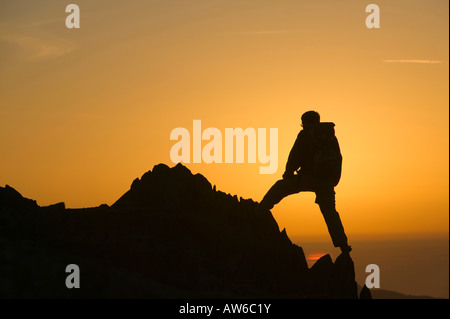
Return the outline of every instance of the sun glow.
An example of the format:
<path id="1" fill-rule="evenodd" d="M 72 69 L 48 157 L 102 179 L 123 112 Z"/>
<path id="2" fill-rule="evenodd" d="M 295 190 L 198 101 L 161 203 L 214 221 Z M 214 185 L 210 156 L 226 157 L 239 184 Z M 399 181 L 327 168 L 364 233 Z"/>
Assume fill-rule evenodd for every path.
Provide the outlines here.
<path id="1" fill-rule="evenodd" d="M 24 8 L 12 2 L 2 7 L 0 101 L 0 154 L 0 185 L 10 184 L 26 197 L 36 199 L 41 206 L 64 201 L 67 207 L 82 207 L 113 203 L 128 189 L 132 181 L 161 162 L 172 166 L 170 133 L 177 127 L 189 128 L 197 118 L 205 128 L 212 127 L 223 133 L 226 128 L 278 128 L 278 159 L 274 174 L 260 175 L 258 163 L 191 163 L 186 166 L 194 173 L 202 173 L 219 190 L 260 201 L 268 189 L 282 176 L 287 158 L 300 128 L 300 114 L 311 109 L 317 110 L 324 121 L 334 121 L 343 156 L 343 174 L 336 191 L 337 207 L 349 237 L 390 233 L 448 233 L 449 188 L 448 38 L 448 2 L 420 3 L 380 1 L 382 20 L 381 29 L 366 29 L 364 6 L 353 1 L 328 1 L 326 6 L 313 2 L 292 0 L 280 1 L 214 1 L 214 5 L 205 2 L 139 1 L 124 9 L 123 2 L 78 0 L 82 20 L 80 29 L 67 29 L 64 22 L 65 13 L 58 0 L 48 0 L 46 7 L 31 2 Z M 327 239 L 325 224 L 312 195 L 300 194 L 285 199 L 272 210 L 281 229 L 286 228 L 290 236 L 316 235 Z"/>

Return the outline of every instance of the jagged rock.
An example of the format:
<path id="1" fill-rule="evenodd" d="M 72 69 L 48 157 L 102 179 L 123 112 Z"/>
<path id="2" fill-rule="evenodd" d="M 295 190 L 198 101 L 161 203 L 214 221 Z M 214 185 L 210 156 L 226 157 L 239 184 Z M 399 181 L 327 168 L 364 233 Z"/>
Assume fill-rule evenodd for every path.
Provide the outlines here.
<path id="1" fill-rule="evenodd" d="M 353 260 L 351 258 L 348 254 L 340 254 L 335 261 L 334 266 L 332 277 L 332 294 L 334 298 L 358 299 L 357 288 L 357 284 L 355 280 L 355 272 Z"/>
<path id="2" fill-rule="evenodd" d="M 310 297 L 332 298 L 330 279 L 333 272 L 333 263 L 330 255 L 326 254 L 314 263 L 310 270 L 308 278 L 308 290 L 310 294 L 309 298 Z"/>
<path id="3" fill-rule="evenodd" d="M 256 210 L 258 202 L 219 191 L 201 174 L 194 174 L 181 163 L 170 169 L 166 164 L 159 164 L 132 182 L 130 189 L 110 207 L 106 205 L 82 209 L 67 209 L 63 202 L 40 209 L 36 202 L 24 198 L 10 187 L 0 188 L 0 215 L 8 219 L 20 214 L 21 218 L 12 223 L 1 224 L 0 241 L 8 245 L 8 253 L 0 256 L 0 265 L 9 264 L 10 268 L 1 270 L 0 277 L 7 281 L 0 289 L 0 297 L 81 297 L 214 298 L 306 298 L 310 297 L 329 298 L 353 298 L 354 269 L 352 261 L 338 257 L 334 265 L 329 254 L 323 257 L 309 270 L 302 248 L 292 243 L 284 229 L 280 232 L 278 225 L 270 211 L 262 213 Z M 79 265 L 83 273 L 83 289 L 71 291 L 64 287 L 65 266 L 72 263 Z M 45 281 L 27 281 L 21 277 L 24 272 L 33 278 L 41 278 Z M 50 276 L 48 272 L 61 274 Z"/>
<path id="4" fill-rule="evenodd" d="M 37 201 L 25 198 L 17 191 L 13 188 L 8 185 L 4 187 L 0 187 L 0 208 L 4 209 L 10 209 L 19 212 L 27 212 L 31 210 L 34 210 L 38 208 Z"/>
<path id="5" fill-rule="evenodd" d="M 330 255 L 328 254 L 327 254 L 318 259 L 311 268 L 311 274 L 318 277 L 324 278 L 329 277 L 332 272 L 333 267 L 333 263 Z"/>
<path id="6" fill-rule="evenodd" d="M 49 212 L 50 211 L 64 211 L 66 207 L 64 202 L 60 202 L 60 203 L 53 204 L 48 206 L 40 207 L 41 210 Z"/>
<path id="7" fill-rule="evenodd" d="M 323 256 L 311 267 L 308 282 L 309 290 L 313 297 L 317 297 L 354 299 L 358 299 L 357 288 L 357 284 L 355 280 L 355 274 L 353 261 L 349 255 L 343 254 L 338 256 L 334 263 L 333 262 L 330 255 L 328 254 Z"/>
<path id="8" fill-rule="evenodd" d="M 372 296 L 370 290 L 366 287 L 368 286 L 364 285 L 361 290 L 359 299 L 372 299 Z"/>

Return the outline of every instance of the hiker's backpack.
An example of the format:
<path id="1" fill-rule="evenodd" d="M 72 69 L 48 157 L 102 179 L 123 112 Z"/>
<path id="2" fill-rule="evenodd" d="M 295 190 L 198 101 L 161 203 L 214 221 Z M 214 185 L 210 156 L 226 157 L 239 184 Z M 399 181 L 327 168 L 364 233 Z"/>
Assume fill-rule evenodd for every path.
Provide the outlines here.
<path id="1" fill-rule="evenodd" d="M 313 168 L 314 174 L 320 177 L 331 180 L 335 187 L 338 183 L 341 176 L 342 158 L 334 129 L 335 124 L 330 122 L 326 123 L 320 123 L 314 127 L 311 131 L 313 158 Z"/>

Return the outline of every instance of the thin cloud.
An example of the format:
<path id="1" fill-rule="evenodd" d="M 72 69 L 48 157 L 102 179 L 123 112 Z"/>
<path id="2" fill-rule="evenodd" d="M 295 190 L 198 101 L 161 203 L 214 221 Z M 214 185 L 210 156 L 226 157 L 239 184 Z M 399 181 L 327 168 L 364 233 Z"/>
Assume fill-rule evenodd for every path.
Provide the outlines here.
<path id="1" fill-rule="evenodd" d="M 59 23 L 62 23 L 62 19 L 60 17 L 58 18 L 51 18 L 43 20 L 38 20 L 30 22 L 25 23 L 23 26 L 24 29 L 34 28 L 38 28 L 47 27 L 51 25 L 55 25 Z"/>
<path id="2" fill-rule="evenodd" d="M 438 60 L 417 60 L 411 59 L 413 60 L 383 60 L 384 63 L 407 63 L 424 64 L 439 64 L 443 63 L 442 61 Z"/>
<path id="3" fill-rule="evenodd" d="M 44 60 L 56 58 L 60 57 L 70 52 L 74 49 L 74 45 L 67 41 L 62 39 L 56 38 L 51 38 L 43 36 L 32 36 L 20 34 L 16 34 L 14 35 L 4 36 L 0 38 L 0 41 L 3 41 L 11 43 L 19 47 L 27 60 L 32 61 Z"/>
<path id="4" fill-rule="evenodd" d="M 72 51 L 76 48 L 74 44 L 63 37 L 54 35 L 51 31 L 45 29 L 43 26 L 48 26 L 56 21 L 52 19 L 33 24 L 22 25 L 18 26 L 16 24 L 0 23 L 0 28 L 3 32 L 0 35 L 0 48 L 2 48 L 2 44 L 11 44 L 18 49 L 17 57 L 31 62 L 52 59 L 60 57 Z"/>

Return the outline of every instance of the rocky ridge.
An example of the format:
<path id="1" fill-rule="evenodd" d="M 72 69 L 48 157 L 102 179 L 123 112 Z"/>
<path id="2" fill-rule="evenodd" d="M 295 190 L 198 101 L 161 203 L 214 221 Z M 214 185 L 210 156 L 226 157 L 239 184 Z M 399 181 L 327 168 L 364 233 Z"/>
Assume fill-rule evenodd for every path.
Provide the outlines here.
<path id="1" fill-rule="evenodd" d="M 33 200 L 25 198 L 10 186 L 0 187 L 0 243 L 4 248 L 1 257 L 0 296 L 10 298 L 286 298 L 358 298 L 353 260 L 347 255 L 339 255 L 333 263 L 330 255 L 325 255 L 309 268 L 302 248 L 290 241 L 285 229 L 280 230 L 271 213 L 259 213 L 255 211 L 257 202 L 220 192 L 201 174 L 193 174 L 181 163 L 172 168 L 160 163 L 131 184 L 131 188 L 110 207 L 104 204 L 98 207 L 79 209 L 67 209 L 63 203 L 42 207 Z M 82 289 L 67 289 L 64 283 L 68 274 L 64 271 L 68 264 L 76 264 L 80 267 Z"/>

